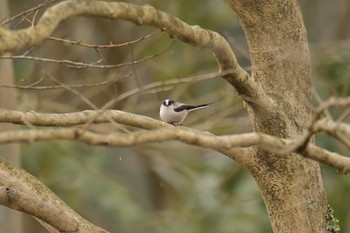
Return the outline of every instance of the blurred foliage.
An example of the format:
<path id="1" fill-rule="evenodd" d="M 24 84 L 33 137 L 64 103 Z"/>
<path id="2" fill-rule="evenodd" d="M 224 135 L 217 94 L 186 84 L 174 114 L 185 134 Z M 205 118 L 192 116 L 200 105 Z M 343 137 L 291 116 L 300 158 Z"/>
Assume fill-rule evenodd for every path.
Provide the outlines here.
<path id="1" fill-rule="evenodd" d="M 250 232 L 271 232 L 269 220 L 258 188 L 249 173 L 236 163 L 222 155 L 211 151 L 173 142 L 145 145 L 132 148 L 116 148 L 96 147 L 70 142 L 39 142 L 23 146 L 23 167 L 41 180 L 74 209 L 89 220 L 112 232 L 169 232 L 200 233 Z M 20 110 L 34 110 L 42 112 L 63 112 L 78 111 L 92 108 L 82 99 L 82 95 L 100 108 L 107 102 L 141 86 L 158 81 L 189 77 L 217 71 L 217 64 L 211 52 L 199 50 L 176 40 L 171 49 L 161 55 L 136 65 L 107 69 L 88 68 L 84 69 L 75 69 L 56 64 L 18 60 L 14 61 L 17 84 L 28 85 L 43 78 L 39 85 L 58 85 L 42 73 L 48 73 L 65 85 L 93 83 L 117 79 L 105 85 L 77 89 L 79 96 L 64 88 L 38 91 L 22 90 L 18 105 L 13 108 Z M 249 120 L 240 100 L 233 89 L 221 78 L 215 78 L 139 92 L 115 103 L 114 108 L 158 118 L 159 104 L 166 97 L 192 103 L 215 102 L 210 108 L 193 114 L 183 123 L 187 126 L 220 134 L 251 132 Z M 313 63 L 313 81 L 315 89 L 315 105 L 331 95 L 349 95 L 349 37 L 336 38 L 339 30 L 337 26 L 349 15 L 343 13 L 347 1 L 311 1 L 301 0 L 300 2 L 308 32 Z M 205 0 L 201 1 L 189 0 L 170 1 L 152 0 L 129 1 L 138 4 L 150 4 L 161 10 L 168 12 L 191 24 L 219 32 L 227 38 L 242 65 L 249 68 L 249 59 L 243 33 L 231 10 L 221 1 Z M 54 33 L 55 37 L 97 44 L 121 43 L 136 39 L 153 32 L 154 28 L 136 26 L 126 22 L 77 17 L 61 23 Z M 173 40 L 160 31 L 155 36 L 130 46 L 100 50 L 106 61 L 102 64 L 115 64 L 138 60 L 157 53 L 172 44 Z M 322 170 L 327 194 L 343 232 L 350 232 L 350 209 L 347 199 L 350 182 L 348 176 L 338 175 L 334 169 L 323 166 Z M 89 62 L 96 62 L 100 57 L 94 50 L 48 40 L 30 52 L 33 56 Z M 346 150 L 334 140 L 322 135 L 317 137 L 317 144 L 346 155 Z M 38 0 L 18 1 L 10 1 L 12 16 L 42 2 Z M 93 130 L 104 132 L 113 131 L 135 131 L 131 128 L 109 124 L 93 126 Z M 29 27 L 30 23 L 20 18 L 10 23 L 13 28 Z M 46 232 L 33 227 L 35 222 L 26 222 L 28 232 Z M 42 8 L 38 13 L 37 18 L 43 13 Z"/>

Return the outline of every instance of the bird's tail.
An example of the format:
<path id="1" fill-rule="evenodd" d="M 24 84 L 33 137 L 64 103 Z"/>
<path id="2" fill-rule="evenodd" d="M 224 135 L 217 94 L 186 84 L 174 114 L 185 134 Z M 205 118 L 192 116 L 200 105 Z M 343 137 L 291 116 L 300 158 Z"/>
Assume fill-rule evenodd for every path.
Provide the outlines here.
<path id="1" fill-rule="evenodd" d="M 212 103 L 207 103 L 209 104 L 205 104 L 194 106 L 190 106 L 186 109 L 189 111 L 191 111 L 195 110 L 209 107 Z"/>

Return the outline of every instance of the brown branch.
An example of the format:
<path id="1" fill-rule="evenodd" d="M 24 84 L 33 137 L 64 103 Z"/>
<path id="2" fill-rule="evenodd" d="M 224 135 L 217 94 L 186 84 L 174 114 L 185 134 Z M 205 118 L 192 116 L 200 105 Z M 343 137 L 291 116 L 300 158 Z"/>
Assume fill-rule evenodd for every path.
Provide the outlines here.
<path id="1" fill-rule="evenodd" d="M 12 123 L 17 124 L 24 124 L 27 122 L 35 126 L 61 126 L 59 127 L 73 126 L 85 124 L 92 119 L 94 119 L 93 123 L 97 124 L 100 123 L 108 123 L 110 119 L 118 123 L 135 127 L 145 129 L 151 129 L 163 127 L 171 127 L 171 125 L 154 119 L 149 117 L 139 115 L 121 111 L 117 110 L 111 110 L 99 111 L 87 110 L 80 112 L 69 113 L 53 114 L 38 113 L 33 111 L 29 112 L 24 112 L 1 109 L 0 112 L 0 122 Z"/>
<path id="2" fill-rule="evenodd" d="M 144 129 L 174 128 L 174 126 L 158 120 L 149 117 L 116 110 L 95 111 L 89 110 L 73 113 L 53 114 L 37 113 L 32 111 L 24 113 L 25 112 L 14 111 L 2 109 L 0 112 L 0 122 L 3 122 L 26 125 L 24 124 L 30 124 L 34 126 L 51 126 L 60 127 L 73 126 L 94 123 L 94 124 L 105 123 L 109 123 L 111 120 L 118 123 Z M 15 131 L 10 136 L 9 132 L 3 133 L 0 140 L 0 144 L 5 143 L 6 138 L 8 139 L 7 143 L 14 142 L 19 134 L 22 141 L 29 142 L 44 139 L 49 140 L 49 138 L 54 139 L 55 135 L 66 140 L 78 140 L 89 144 L 93 142 L 90 142 L 86 135 L 92 135 L 85 127 L 84 130 L 78 129 L 63 129 L 52 134 L 50 133 L 55 131 L 42 131 L 39 136 L 29 132 L 37 132 L 35 131 L 23 131 L 23 134 Z M 215 149 L 224 153 L 237 160 L 246 154 L 242 151 L 237 154 L 238 149 L 234 151 L 226 148 L 220 148 L 216 146 Z M 125 144 L 117 144 L 121 142 L 116 141 L 112 142 L 111 146 L 132 146 L 127 142 L 122 142 Z M 93 143 L 100 144 L 106 144 L 107 142 L 97 139 Z M 187 129 L 198 134 L 211 135 L 210 133 L 205 133 L 198 131 Z M 123 134 L 122 137 L 128 136 Z M 185 143 L 194 144 L 189 142 Z"/>
<path id="3" fill-rule="evenodd" d="M 267 150 L 275 153 L 284 149 L 294 142 L 290 140 L 287 140 L 263 134 L 255 133 L 250 133 L 234 135 L 221 136 L 217 136 L 207 133 L 183 127 L 174 127 L 163 129 L 157 129 L 149 131 L 144 131 L 127 134 L 109 133 L 111 134 L 101 134 L 75 128 L 63 129 L 48 129 L 44 130 L 36 129 L 32 130 L 12 131 L 0 132 L 0 144 L 20 142 L 26 142 L 31 143 L 36 141 L 49 140 L 70 140 L 77 141 L 91 145 L 101 145 L 119 147 L 127 147 L 147 143 L 164 142 L 164 141 L 177 140 L 192 145 L 200 146 L 205 148 L 209 148 L 223 153 L 245 164 L 249 162 L 250 157 L 245 156 L 250 152 L 243 147 L 260 146 Z M 350 172 L 350 158 L 345 157 L 338 154 L 323 149 L 311 144 L 309 144 L 302 154 L 305 157 L 321 162 L 325 163 L 336 168 L 341 172 L 345 174 Z"/>
<path id="4" fill-rule="evenodd" d="M 316 122 L 312 127 L 314 132 L 324 132 L 336 138 L 341 142 L 349 149 L 350 149 L 350 125 L 340 122 L 335 122 L 330 119 L 326 118 L 325 118 Z"/>
<path id="5" fill-rule="evenodd" d="M 108 232 L 88 222 L 75 212 L 68 206 L 50 190 L 36 178 L 25 171 L 6 162 L 0 160 L 0 204 L 7 206 L 10 208 L 25 212 L 32 215 L 53 227 L 60 232 L 73 232 L 77 233 L 90 232 L 102 233 Z"/>
<path id="6" fill-rule="evenodd" d="M 339 172 L 343 174 L 348 174 L 350 171 L 350 158 L 346 157 L 334 152 L 331 152 L 322 148 L 313 145 L 309 145 L 306 149 L 302 154 L 302 155 L 306 157 L 314 160 L 331 166 L 338 169 Z"/>
<path id="7" fill-rule="evenodd" d="M 78 223 L 74 218 L 68 218 L 63 209 L 59 209 L 55 206 L 52 206 L 51 203 L 48 203 L 41 199 L 40 196 L 32 195 L 26 193 L 15 189 L 15 187 L 8 187 L 0 186 L 0 204 L 9 207 L 9 208 L 21 211 L 36 217 L 53 226 L 60 232 L 77 232 L 79 228 Z"/>
<path id="8" fill-rule="evenodd" d="M 111 133 L 106 135 L 76 128 L 70 129 L 54 129 L 44 130 L 38 129 L 19 131 L 8 131 L 0 133 L 0 144 L 19 142 L 32 142 L 40 140 L 73 140 L 92 145 L 103 145 L 123 147 L 136 145 L 146 143 L 160 142 L 172 140 L 177 140 L 191 145 L 195 145 L 216 150 L 244 164 L 249 163 L 251 158 L 248 155 L 250 149 L 243 147 L 259 146 L 271 152 L 280 154 L 292 147 L 297 142 L 291 140 L 283 139 L 264 134 L 254 133 L 250 133 L 234 135 L 218 136 L 208 133 L 184 127 L 175 127 L 166 123 L 145 116 L 114 110 L 108 110 L 103 112 L 95 111 L 86 111 L 74 113 L 56 114 L 42 114 L 33 112 L 25 113 L 16 111 L 2 110 L 0 113 L 0 122 L 6 122 L 20 124 L 29 123 L 36 126 L 66 126 L 81 125 L 94 119 L 93 123 L 105 123 L 112 119 L 118 123 L 145 129 L 155 129 L 150 131 L 144 131 L 127 134 L 123 134 Z M 301 153 L 303 156 L 325 163 L 338 169 L 343 173 L 350 173 L 350 158 L 322 149 L 310 143 L 306 147 Z"/>

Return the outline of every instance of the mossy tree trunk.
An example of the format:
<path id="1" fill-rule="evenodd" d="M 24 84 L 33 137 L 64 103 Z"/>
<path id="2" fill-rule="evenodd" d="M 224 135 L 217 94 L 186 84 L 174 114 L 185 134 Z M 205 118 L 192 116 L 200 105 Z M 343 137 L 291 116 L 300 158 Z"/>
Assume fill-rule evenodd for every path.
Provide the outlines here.
<path id="1" fill-rule="evenodd" d="M 236 14 L 243 28 L 248 42 L 250 57 L 252 65 L 252 78 L 261 85 L 267 94 L 271 97 L 278 107 L 273 108 L 268 106 L 253 108 L 248 107 L 254 130 L 283 138 L 296 138 L 301 135 L 311 116 L 311 69 L 306 30 L 304 26 L 302 16 L 296 0 L 250 0 L 246 1 L 232 0 L 226 0 Z M 317 162 L 307 159 L 295 153 L 284 155 L 273 154 L 257 147 L 252 161 L 246 165 L 260 187 L 269 215 L 274 232 L 326 232 L 327 201 L 323 187 L 319 165 Z"/>

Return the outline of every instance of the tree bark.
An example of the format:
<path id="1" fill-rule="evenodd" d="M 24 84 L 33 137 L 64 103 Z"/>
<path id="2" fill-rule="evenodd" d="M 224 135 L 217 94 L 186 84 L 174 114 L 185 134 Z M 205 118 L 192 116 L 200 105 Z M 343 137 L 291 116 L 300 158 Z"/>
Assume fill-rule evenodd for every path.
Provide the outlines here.
<path id="1" fill-rule="evenodd" d="M 235 12 L 244 30 L 248 43 L 252 67 L 252 77 L 266 92 L 274 100 L 276 107 L 269 107 L 257 108 L 249 106 L 248 107 L 254 130 L 260 132 L 284 138 L 295 138 L 300 137 L 308 121 L 311 117 L 311 68 L 306 31 L 297 1 L 293 0 L 250 0 L 246 1 L 232 0 L 225 0 Z M 256 147 L 254 159 L 249 163 L 245 165 L 254 177 L 261 190 L 264 201 L 268 211 L 272 226 L 274 232 L 326 232 L 327 201 L 323 187 L 319 165 L 317 162 L 304 158 L 298 154 L 292 153 L 286 156 L 270 153 L 260 147 Z"/>
<path id="2" fill-rule="evenodd" d="M 8 232 L 19 233 L 23 232 L 22 221 L 22 213 L 2 207 L 0 209 L 0 225 L 2 226 L 0 232 Z M 0 145 L 0 157 L 15 164 L 20 167 L 20 149 L 19 144 L 10 144 L 6 145 Z M 12 60 L 0 60 L 0 82 L 3 84 L 14 85 L 14 75 L 13 64 Z M 16 89 L 2 89 L 0 92 L 0 104 L 1 108 L 10 109 L 17 105 L 17 93 Z M 0 15 L 6 15 L 9 11 L 7 1 L 0 1 Z M 0 131 L 13 130 L 19 127 L 13 125 L 7 124 L 2 124 L 0 127 Z"/>

